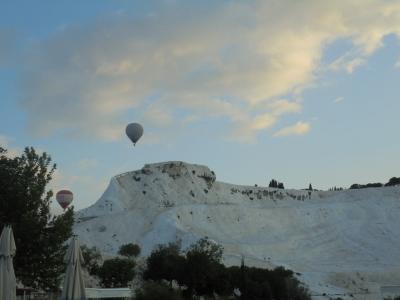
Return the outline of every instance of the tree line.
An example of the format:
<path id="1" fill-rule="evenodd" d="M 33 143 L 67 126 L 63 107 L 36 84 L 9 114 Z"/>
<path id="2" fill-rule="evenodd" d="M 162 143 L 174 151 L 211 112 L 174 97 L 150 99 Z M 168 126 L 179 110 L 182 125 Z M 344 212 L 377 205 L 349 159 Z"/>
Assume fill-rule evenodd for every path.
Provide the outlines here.
<path id="1" fill-rule="evenodd" d="M 359 184 L 356 183 L 351 185 L 350 188 L 351 189 L 357 189 L 379 187 L 386 187 L 400 185 L 400 177 L 391 177 L 388 182 L 384 184 L 382 183 L 377 182 L 377 183 Z"/>
<path id="2" fill-rule="evenodd" d="M 144 268 L 138 272 L 135 272 L 135 258 L 140 252 L 140 247 L 134 244 L 122 245 L 119 252 L 120 256 L 125 256 L 105 260 L 100 267 L 100 263 L 86 258 L 97 256 L 98 260 L 100 254 L 97 249 L 83 246 L 83 252 L 86 259 L 86 268 L 91 271 L 91 275 L 99 277 L 101 285 L 105 287 L 126 287 L 136 276 L 140 276 L 143 283 L 136 291 L 134 300 L 167 300 L 196 299 L 201 296 L 207 299 L 246 299 L 250 300 L 289 299 L 303 300 L 311 299 L 307 288 L 302 285 L 294 275 L 293 271 L 279 267 L 272 270 L 245 266 L 243 258 L 241 266 L 226 267 L 222 262 L 223 248 L 205 237 L 190 246 L 186 251 L 182 250 L 179 242 L 159 246 L 147 257 Z M 122 251 L 128 248 L 135 248 L 136 252 Z"/>

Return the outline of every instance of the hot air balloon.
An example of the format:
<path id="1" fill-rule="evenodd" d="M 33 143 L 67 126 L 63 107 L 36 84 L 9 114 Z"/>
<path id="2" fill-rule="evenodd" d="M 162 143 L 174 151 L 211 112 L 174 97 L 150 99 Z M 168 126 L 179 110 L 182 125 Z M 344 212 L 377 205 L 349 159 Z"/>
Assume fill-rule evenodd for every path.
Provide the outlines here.
<path id="1" fill-rule="evenodd" d="M 59 204 L 64 210 L 69 206 L 73 199 L 73 194 L 71 191 L 67 190 L 59 190 L 56 195 L 56 199 Z"/>
<path id="2" fill-rule="evenodd" d="M 139 139 L 140 139 L 143 134 L 143 128 L 140 124 L 136 123 L 131 123 L 127 125 L 126 130 L 125 130 L 128 137 L 133 143 L 135 145 Z"/>

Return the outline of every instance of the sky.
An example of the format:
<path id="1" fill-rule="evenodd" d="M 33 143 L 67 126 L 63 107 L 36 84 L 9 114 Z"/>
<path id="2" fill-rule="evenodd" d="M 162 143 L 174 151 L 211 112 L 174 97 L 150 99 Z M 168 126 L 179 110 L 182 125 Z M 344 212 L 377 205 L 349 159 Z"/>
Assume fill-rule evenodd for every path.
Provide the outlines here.
<path id="1" fill-rule="evenodd" d="M 144 164 L 175 160 L 206 165 L 216 172 L 217 180 L 231 183 L 266 186 L 273 177 L 284 183 L 286 188 L 306 188 L 310 182 L 316 189 L 327 189 L 334 186 L 349 187 L 352 183 L 387 182 L 390 177 L 400 176 L 400 144 L 398 136 L 400 125 L 400 0 L 347 0 L 329 1 L 307 0 L 192 1 L 174 0 L 146 1 L 108 0 L 62 1 L 0 0 L 0 145 L 8 149 L 10 155 L 18 155 L 26 145 L 49 153 L 58 167 L 50 187 L 55 191 L 66 187 L 74 192 L 74 205 L 77 210 L 91 205 L 101 196 L 113 175 L 141 168 Z M 144 134 L 135 148 L 125 135 L 125 125 L 137 121 L 144 126 Z"/>

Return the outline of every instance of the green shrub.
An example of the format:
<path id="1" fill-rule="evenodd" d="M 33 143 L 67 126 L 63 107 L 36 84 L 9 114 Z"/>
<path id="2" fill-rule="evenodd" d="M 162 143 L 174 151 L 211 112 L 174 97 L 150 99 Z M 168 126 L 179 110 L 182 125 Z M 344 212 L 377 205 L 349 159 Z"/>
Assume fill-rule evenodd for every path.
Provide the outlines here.
<path id="1" fill-rule="evenodd" d="M 134 260 L 127 258 L 117 258 L 119 257 L 111 259 L 105 260 L 103 264 L 99 269 L 98 275 L 100 278 L 100 283 L 102 287 L 110 288 L 127 287 L 129 281 L 133 280 L 135 273 L 134 269 L 136 264 Z"/>
<path id="2" fill-rule="evenodd" d="M 147 259 L 146 263 L 147 267 L 143 274 L 143 279 L 157 281 L 166 280 L 170 282 L 174 280 L 181 282 L 184 275 L 184 269 L 185 259 L 181 252 L 179 243 L 171 243 L 167 245 L 159 245 L 150 255 Z"/>
<path id="3" fill-rule="evenodd" d="M 127 257 L 136 257 L 140 254 L 141 250 L 140 246 L 136 244 L 130 243 L 129 243 L 121 246 L 118 253 L 119 255 Z"/>

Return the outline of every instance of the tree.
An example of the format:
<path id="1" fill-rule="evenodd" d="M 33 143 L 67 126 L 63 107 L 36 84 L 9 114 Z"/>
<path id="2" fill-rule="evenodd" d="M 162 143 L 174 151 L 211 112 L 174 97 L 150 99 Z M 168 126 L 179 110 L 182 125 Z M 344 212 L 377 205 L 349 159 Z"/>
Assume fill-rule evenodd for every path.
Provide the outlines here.
<path id="1" fill-rule="evenodd" d="M 269 187 L 272 188 L 277 188 L 284 189 L 284 184 L 274 179 L 272 179 L 269 184 Z"/>
<path id="2" fill-rule="evenodd" d="M 272 179 L 269 184 L 269 187 L 272 188 L 277 188 L 278 186 L 278 182 L 274 179 Z"/>
<path id="3" fill-rule="evenodd" d="M 99 271 L 100 265 L 99 261 L 100 262 L 102 258 L 100 251 L 95 247 L 90 248 L 85 245 L 81 245 L 81 250 L 84 261 L 83 267 L 85 267 L 88 271 L 90 275 L 97 275 Z"/>
<path id="4" fill-rule="evenodd" d="M 179 282 L 183 281 L 184 273 L 185 257 L 182 255 L 179 243 L 171 243 L 167 245 L 159 245 L 156 249 L 152 251 L 146 262 L 147 266 L 143 276 L 144 280 L 151 280 L 158 281 L 165 280 L 169 281 L 172 286 L 172 281 L 175 280 Z"/>
<path id="5" fill-rule="evenodd" d="M 195 244 L 191 245 L 188 252 L 187 251 L 187 255 L 195 252 L 202 253 L 211 260 L 217 262 L 221 262 L 223 253 L 223 247 L 220 245 L 210 240 L 207 237 L 199 239 Z"/>
<path id="6" fill-rule="evenodd" d="M 130 243 L 129 244 L 125 244 L 120 247 L 118 254 L 129 258 L 136 257 L 140 254 L 141 250 L 140 246 L 136 244 Z"/>
<path id="7" fill-rule="evenodd" d="M 51 163 L 51 157 L 45 152 L 40 155 L 31 147 L 25 149 L 21 156 L 9 157 L 6 150 L 0 147 L 0 229 L 6 224 L 12 224 L 17 249 L 17 253 L 14 259 L 14 265 L 16 276 L 23 284 L 34 288 L 53 289 L 59 287 L 60 276 L 65 270 L 64 258 L 67 246 L 66 241 L 72 236 L 73 216 L 73 206 L 63 214 L 58 216 L 52 216 L 49 207 L 51 198 L 53 194 L 51 190 L 47 190 L 47 185 L 51 181 L 56 165 Z"/>
<path id="8" fill-rule="evenodd" d="M 400 177 L 396 178 L 397 177 L 394 177 L 390 178 L 389 182 L 384 185 L 386 186 L 391 186 L 400 185 Z"/>
<path id="9" fill-rule="evenodd" d="M 184 293 L 189 297 L 195 294 L 200 295 L 212 296 L 215 292 L 220 295 L 225 295 L 231 292 L 228 276 L 226 276 L 226 269 L 221 262 L 223 251 L 223 247 L 215 243 L 206 238 L 202 238 L 196 243 L 190 247 L 186 254 L 186 260 L 183 281 L 180 283 L 188 288 Z"/>
<path id="10" fill-rule="evenodd" d="M 100 278 L 101 286 L 108 288 L 113 288 L 126 287 L 130 281 L 134 279 L 135 273 L 134 269 L 136 264 L 134 260 L 127 258 L 122 258 L 116 257 L 116 258 L 105 260 L 102 266 L 99 268 L 98 275 Z"/>
<path id="11" fill-rule="evenodd" d="M 313 191 L 313 189 L 311 184 L 310 182 L 308 190 L 311 191 Z"/>

